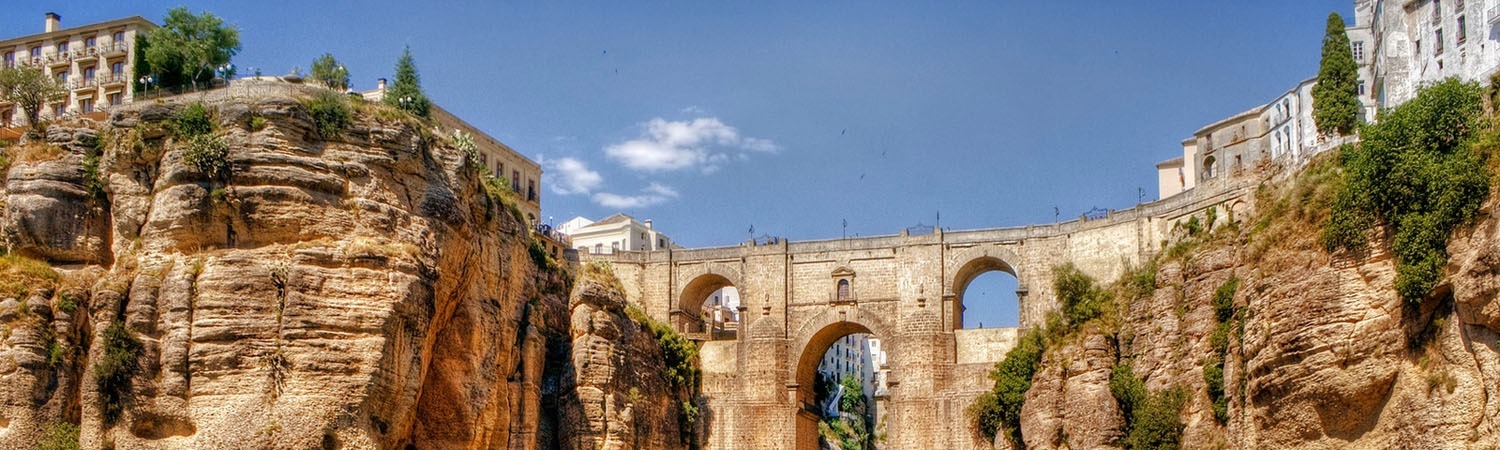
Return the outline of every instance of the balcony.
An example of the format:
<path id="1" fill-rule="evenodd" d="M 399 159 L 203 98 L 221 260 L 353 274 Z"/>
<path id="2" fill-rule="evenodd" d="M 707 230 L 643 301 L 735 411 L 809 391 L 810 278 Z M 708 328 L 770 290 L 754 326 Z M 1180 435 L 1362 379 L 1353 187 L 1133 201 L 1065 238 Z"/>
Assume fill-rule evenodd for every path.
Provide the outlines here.
<path id="1" fill-rule="evenodd" d="M 100 85 L 108 87 L 109 86 L 122 85 L 127 83 L 127 77 L 123 74 L 109 74 L 98 77 Z"/>
<path id="2" fill-rule="evenodd" d="M 128 52 L 129 47 L 128 42 L 122 41 L 116 41 L 109 44 L 105 44 L 101 43 L 98 48 L 101 53 L 106 56 L 112 56 Z"/>
<path id="3" fill-rule="evenodd" d="M 78 79 L 73 79 L 66 85 L 68 90 L 87 90 L 96 88 L 98 85 L 98 78 L 80 78 Z"/>
<path id="4" fill-rule="evenodd" d="M 88 47 L 73 51 L 72 56 L 73 59 L 81 62 L 95 60 L 97 59 L 100 51 L 99 47 L 95 46 L 96 47 Z"/>
<path id="5" fill-rule="evenodd" d="M 1500 22 L 1500 4 L 1492 5 L 1486 8 L 1485 16 L 1487 19 L 1488 23 L 1493 24 Z"/>
<path id="6" fill-rule="evenodd" d="M 71 61 L 71 55 L 68 53 L 50 53 L 43 57 L 45 65 L 50 66 L 61 66 L 69 64 Z"/>

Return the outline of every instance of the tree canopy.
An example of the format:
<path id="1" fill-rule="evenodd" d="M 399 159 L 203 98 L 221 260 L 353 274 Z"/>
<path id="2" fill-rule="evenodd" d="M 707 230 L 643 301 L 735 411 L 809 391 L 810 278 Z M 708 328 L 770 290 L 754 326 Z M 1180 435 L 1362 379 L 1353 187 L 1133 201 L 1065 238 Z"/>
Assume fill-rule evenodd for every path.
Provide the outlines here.
<path id="1" fill-rule="evenodd" d="M 137 68 L 138 74 L 155 76 L 157 86 L 170 88 L 212 80 L 215 68 L 229 63 L 232 57 L 240 51 L 239 31 L 235 26 L 224 24 L 223 20 L 208 12 L 194 15 L 185 7 L 177 7 L 168 11 L 162 27 L 152 30 L 143 37 L 138 37 L 138 51 L 144 50 L 144 64 Z"/>
<path id="2" fill-rule="evenodd" d="M 395 69 L 395 79 L 384 96 L 385 102 L 404 110 L 422 117 L 427 117 L 431 104 L 420 86 L 420 78 L 414 63 L 410 48 L 406 47 L 397 62 Z"/>
<path id="3" fill-rule="evenodd" d="M 315 60 L 311 66 L 311 77 L 318 82 L 332 89 L 341 90 L 347 89 L 349 85 L 349 74 L 346 68 L 335 59 L 332 54 L 326 53 Z"/>
<path id="4" fill-rule="evenodd" d="M 64 88 L 52 77 L 46 74 L 39 68 L 26 66 L 0 68 L 0 99 L 19 105 L 24 113 L 28 124 L 37 124 L 41 107 L 48 101 L 66 94 Z"/>
<path id="5" fill-rule="evenodd" d="M 1316 84 L 1312 89 L 1314 121 L 1320 133 L 1327 134 L 1351 135 L 1355 132 L 1359 122 L 1360 103 L 1358 99 L 1357 85 L 1358 81 L 1357 66 L 1353 58 L 1350 42 L 1345 31 L 1346 26 L 1342 17 L 1335 12 L 1328 16 L 1325 34 L 1323 39 L 1322 56 Z"/>

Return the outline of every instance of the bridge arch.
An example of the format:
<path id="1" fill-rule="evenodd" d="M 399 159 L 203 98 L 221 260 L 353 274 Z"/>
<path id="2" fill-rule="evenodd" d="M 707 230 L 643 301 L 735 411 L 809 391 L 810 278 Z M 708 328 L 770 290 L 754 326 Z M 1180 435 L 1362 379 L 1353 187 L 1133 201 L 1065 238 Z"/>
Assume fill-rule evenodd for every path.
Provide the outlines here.
<path id="1" fill-rule="evenodd" d="M 705 314 L 704 305 L 711 295 L 722 289 L 730 288 L 735 289 L 737 295 L 744 293 L 739 290 L 742 285 L 738 271 L 721 267 L 706 267 L 701 270 L 683 274 L 683 279 L 688 280 L 681 288 L 672 306 L 671 313 L 673 326 L 681 333 L 704 333 L 708 339 L 732 338 L 737 334 L 737 330 L 725 330 L 713 323 L 706 323 L 702 318 Z M 738 314 L 738 311 L 719 311 L 720 315 Z M 718 322 L 721 326 L 725 318 L 720 316 Z"/>
<path id="2" fill-rule="evenodd" d="M 1021 259 L 1006 248 L 995 246 L 982 246 L 959 252 L 949 259 L 951 265 L 948 273 L 952 274 L 944 293 L 952 296 L 955 300 L 949 329 L 960 329 L 964 327 L 964 310 L 969 306 L 964 297 L 971 283 L 981 276 L 993 272 L 1000 272 L 1015 278 L 1016 284 L 1015 298 L 1018 318 L 1023 317 L 1024 304 L 1028 290 L 1027 284 L 1015 265 Z"/>
<path id="3" fill-rule="evenodd" d="M 857 308 L 837 308 L 845 311 L 829 311 L 818 315 L 820 319 L 807 322 L 794 337 L 791 354 L 796 362 L 790 368 L 793 372 L 789 378 L 794 384 L 788 386 L 796 435 L 793 448 L 810 450 L 819 448 L 818 422 L 821 416 L 819 405 L 815 404 L 815 387 L 819 365 L 827 352 L 838 340 L 850 335 L 865 334 L 881 340 L 881 346 L 886 354 L 895 354 L 900 344 L 889 325 L 874 315 L 865 313 Z M 876 418 L 880 418 L 879 405 L 869 405 L 876 409 Z"/>

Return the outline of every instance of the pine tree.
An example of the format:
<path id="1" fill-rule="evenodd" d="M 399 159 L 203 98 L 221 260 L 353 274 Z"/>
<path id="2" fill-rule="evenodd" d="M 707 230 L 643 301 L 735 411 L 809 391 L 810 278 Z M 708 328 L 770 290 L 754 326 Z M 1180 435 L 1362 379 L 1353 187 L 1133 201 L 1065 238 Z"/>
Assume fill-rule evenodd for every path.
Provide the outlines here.
<path id="1" fill-rule="evenodd" d="M 1313 106 L 1313 118 L 1320 133 L 1327 134 L 1350 135 L 1356 130 L 1361 105 L 1358 99 L 1357 86 L 1358 79 L 1357 68 L 1345 29 L 1345 23 L 1341 16 L 1335 12 L 1328 15 L 1326 32 L 1323 40 L 1322 57 L 1316 85 L 1312 88 Z"/>
<path id="2" fill-rule="evenodd" d="M 420 80 L 408 45 L 398 60 L 395 69 L 395 80 L 385 94 L 384 99 L 386 103 L 421 117 L 427 117 L 431 104 L 420 86 Z"/>

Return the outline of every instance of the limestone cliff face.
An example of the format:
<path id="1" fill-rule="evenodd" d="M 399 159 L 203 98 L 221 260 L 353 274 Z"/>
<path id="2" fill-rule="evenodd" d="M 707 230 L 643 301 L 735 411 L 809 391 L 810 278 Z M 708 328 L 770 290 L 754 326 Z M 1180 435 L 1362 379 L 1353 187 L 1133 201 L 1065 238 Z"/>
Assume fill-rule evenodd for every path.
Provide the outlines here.
<path id="1" fill-rule="evenodd" d="M 1157 270 L 1155 292 L 1133 302 L 1122 314 L 1118 343 L 1111 347 L 1102 334 L 1087 334 L 1048 351 L 1027 395 L 1022 430 L 1029 448 L 1099 448 L 1118 437 L 1123 421 L 1108 395 L 1108 364 L 1117 358 L 1131 358 L 1136 372 L 1151 390 L 1182 386 L 1190 393 L 1182 414 L 1182 448 L 1450 449 L 1500 446 L 1495 420 L 1500 419 L 1500 356 L 1496 343 L 1500 333 L 1500 216 L 1500 202 L 1488 201 L 1477 224 L 1458 231 L 1451 242 L 1447 282 L 1421 304 L 1403 301 L 1393 288 L 1394 262 L 1381 244 L 1362 254 L 1329 254 L 1320 249 L 1315 232 L 1291 231 L 1262 246 L 1242 235 L 1205 244 L 1186 258 L 1169 260 Z M 1229 333 L 1223 382 L 1229 413 L 1224 424 L 1215 419 L 1202 367 L 1213 356 L 1214 292 L 1232 276 L 1242 279 L 1233 301 L 1243 314 L 1243 333 Z"/>
<path id="2" fill-rule="evenodd" d="M 683 402 L 692 400 L 691 392 L 681 387 L 675 387 L 664 378 L 665 367 L 657 338 L 625 313 L 626 302 L 617 282 L 609 283 L 612 274 L 590 275 L 587 268 L 572 296 L 571 330 L 573 350 L 570 369 L 565 373 L 564 384 L 575 386 L 561 400 L 560 421 L 563 425 L 560 448 L 569 450 L 620 449 L 683 449 L 693 442 L 693 424 L 682 421 Z"/>
<path id="3" fill-rule="evenodd" d="M 539 269 L 527 252 L 526 227 L 484 189 L 462 154 L 425 125 L 365 106 L 335 139 L 318 139 L 309 111 L 294 97 L 206 100 L 227 151 L 228 176 L 216 177 L 185 161 L 186 141 L 164 130 L 181 105 L 144 103 L 117 111 L 104 123 L 83 121 L 55 124 L 7 172 L 1 226 L 9 251 L 56 265 L 61 280 L 0 294 L 0 448 L 28 449 L 58 422 L 79 423 L 82 448 L 379 448 L 533 448 L 557 427 L 543 410 L 548 382 L 547 354 L 567 351 L 547 339 L 565 334 L 565 276 Z M 130 356 L 118 371 L 104 366 L 116 353 Z"/>

